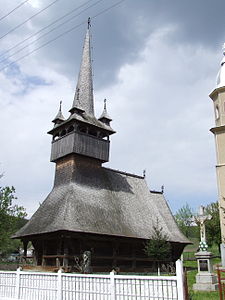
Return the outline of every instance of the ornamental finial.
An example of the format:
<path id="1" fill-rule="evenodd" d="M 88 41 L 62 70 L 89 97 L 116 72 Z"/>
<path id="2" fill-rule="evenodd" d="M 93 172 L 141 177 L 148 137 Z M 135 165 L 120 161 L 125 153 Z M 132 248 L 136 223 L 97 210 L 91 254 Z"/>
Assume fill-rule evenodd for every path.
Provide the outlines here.
<path id="1" fill-rule="evenodd" d="M 147 177 L 146 176 L 146 169 L 144 169 L 143 172 L 143 178 Z"/>
<path id="2" fill-rule="evenodd" d="M 104 110 L 106 110 L 106 101 L 108 100 L 104 99 Z"/>
<path id="3" fill-rule="evenodd" d="M 91 18 L 89 16 L 88 21 L 88 30 L 91 26 Z"/>
<path id="4" fill-rule="evenodd" d="M 59 111 L 61 111 L 62 104 L 62 100 L 61 99 L 60 104 Z"/>

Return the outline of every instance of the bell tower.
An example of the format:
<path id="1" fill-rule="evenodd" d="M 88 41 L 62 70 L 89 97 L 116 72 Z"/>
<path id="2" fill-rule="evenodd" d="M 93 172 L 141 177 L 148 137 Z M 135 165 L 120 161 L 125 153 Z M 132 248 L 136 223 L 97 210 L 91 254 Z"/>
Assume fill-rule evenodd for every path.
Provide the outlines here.
<path id="1" fill-rule="evenodd" d="M 110 145 L 109 136 L 115 132 L 110 125 L 111 119 L 108 115 L 106 109 L 106 102 L 104 105 L 104 109 L 101 116 L 98 120 L 94 114 L 94 100 L 93 91 L 92 68 L 90 38 L 90 18 L 88 21 L 88 26 L 84 42 L 82 58 L 75 94 L 72 106 L 70 110 L 70 115 L 67 120 L 63 117 L 61 109 L 61 102 L 59 111 L 53 121 L 54 125 L 53 129 L 48 132 L 52 137 L 51 161 L 56 162 L 56 166 L 61 160 L 65 161 L 65 158 L 69 156 L 81 160 L 85 159 L 94 164 L 100 165 L 109 160 L 109 147 Z"/>
<path id="2" fill-rule="evenodd" d="M 223 46 L 223 58 L 221 62 L 221 66 L 217 77 L 217 81 L 215 89 L 211 92 L 210 97 L 213 101 L 214 108 L 215 122 L 215 126 L 209 130 L 214 134 L 215 138 L 216 150 L 217 162 L 216 169 L 217 177 L 219 209 L 220 213 L 221 238 L 221 251 L 222 265 L 225 266 L 225 43 Z"/>

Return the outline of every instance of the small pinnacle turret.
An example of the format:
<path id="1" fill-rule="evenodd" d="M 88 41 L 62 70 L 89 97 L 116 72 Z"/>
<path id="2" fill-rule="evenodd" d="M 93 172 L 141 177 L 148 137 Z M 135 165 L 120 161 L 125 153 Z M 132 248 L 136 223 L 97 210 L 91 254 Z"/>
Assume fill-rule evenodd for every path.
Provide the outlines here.
<path id="1" fill-rule="evenodd" d="M 70 110 L 71 114 L 72 114 L 77 111 L 84 112 L 89 115 L 94 116 L 93 90 L 92 69 L 91 57 L 90 36 L 90 17 L 88 20 L 88 26 L 85 38 L 83 49 L 82 59 L 75 94 L 73 104 L 71 109 Z"/>
<path id="2" fill-rule="evenodd" d="M 56 125 L 61 124 L 64 120 L 65 122 L 65 119 L 62 113 L 62 108 L 61 110 L 62 102 L 61 100 L 60 103 L 59 110 L 56 116 L 52 122 Z"/>
<path id="3" fill-rule="evenodd" d="M 112 120 L 108 114 L 106 106 L 106 99 L 104 99 L 104 108 L 102 113 L 98 120 L 108 125 L 110 125 L 110 123 Z"/>

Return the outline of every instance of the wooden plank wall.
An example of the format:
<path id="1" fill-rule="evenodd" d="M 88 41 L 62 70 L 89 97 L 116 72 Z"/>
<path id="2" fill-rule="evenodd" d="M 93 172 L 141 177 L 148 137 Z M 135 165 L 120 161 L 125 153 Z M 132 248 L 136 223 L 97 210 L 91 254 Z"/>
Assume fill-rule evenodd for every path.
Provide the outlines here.
<path id="1" fill-rule="evenodd" d="M 95 158 L 106 162 L 109 158 L 109 146 L 110 142 L 106 140 L 101 139 L 82 133 L 73 132 L 69 134 L 52 142 L 51 161 L 55 161 L 59 158 L 67 155 L 71 153 L 75 153 Z"/>

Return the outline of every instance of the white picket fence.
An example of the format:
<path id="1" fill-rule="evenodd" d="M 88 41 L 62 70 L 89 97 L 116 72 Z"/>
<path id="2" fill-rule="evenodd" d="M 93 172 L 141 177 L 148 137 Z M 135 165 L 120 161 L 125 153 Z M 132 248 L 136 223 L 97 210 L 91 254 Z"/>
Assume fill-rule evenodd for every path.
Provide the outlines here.
<path id="1" fill-rule="evenodd" d="M 19 268 L 16 272 L 4 271 L 0 271 L 0 300 L 16 300 L 14 299 L 29 300 L 113 300 L 184 300 L 183 273 L 183 268 L 182 263 L 179 259 L 176 263 L 176 276 L 134 276 L 116 275 L 112 272 L 108 275 L 65 274 L 60 271 L 57 273 L 48 273 L 28 272 L 20 271 Z"/>

